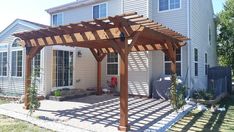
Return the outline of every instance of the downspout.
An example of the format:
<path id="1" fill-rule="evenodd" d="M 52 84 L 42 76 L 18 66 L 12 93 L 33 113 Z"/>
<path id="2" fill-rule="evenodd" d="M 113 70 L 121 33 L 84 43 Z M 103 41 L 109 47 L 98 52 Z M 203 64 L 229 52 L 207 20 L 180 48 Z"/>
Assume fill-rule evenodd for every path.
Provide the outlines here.
<path id="1" fill-rule="evenodd" d="M 192 69 L 191 71 L 192 67 L 191 69 L 192 66 L 191 61 L 192 63 L 191 58 L 192 60 L 191 55 L 192 57 L 191 52 L 192 54 L 191 50 L 192 52 L 191 48 L 192 48 L 191 44 L 191 40 L 188 40 L 188 59 L 187 57 L 188 61 L 187 59 L 188 66 L 187 68 L 188 72 L 187 87 L 189 88 L 188 91 L 188 96 L 190 96 L 191 92 L 191 77 Z M 188 38 L 191 38 L 191 31 L 190 33 L 191 29 L 191 16 L 190 18 L 191 14 L 191 11 L 190 6 L 191 8 L 190 4 L 190 0 L 187 0 L 187 34 Z"/>

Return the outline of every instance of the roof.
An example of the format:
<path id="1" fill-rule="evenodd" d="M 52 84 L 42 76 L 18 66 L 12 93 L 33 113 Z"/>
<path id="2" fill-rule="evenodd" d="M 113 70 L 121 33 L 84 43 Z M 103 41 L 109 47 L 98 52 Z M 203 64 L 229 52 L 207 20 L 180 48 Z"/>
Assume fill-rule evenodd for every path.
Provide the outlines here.
<path id="1" fill-rule="evenodd" d="M 51 14 L 57 12 L 58 12 L 72 8 L 74 8 L 88 5 L 93 4 L 98 2 L 102 2 L 107 0 L 76 0 L 75 2 L 71 2 L 66 4 L 51 8 L 50 8 L 45 11 Z"/>
<path id="2" fill-rule="evenodd" d="M 136 44 L 130 47 L 131 52 L 138 51 L 163 50 L 171 46 L 179 47 L 184 46 L 184 42 L 189 39 L 181 34 L 158 23 L 143 17 L 134 12 L 135 13 L 128 13 L 102 19 L 97 19 L 90 21 L 65 25 L 57 27 L 51 27 L 44 29 L 36 30 L 28 32 L 16 33 L 15 36 L 20 37 L 23 41 L 23 46 L 30 47 L 41 47 L 50 45 L 60 45 L 75 46 L 95 49 L 100 50 L 104 53 L 109 53 L 114 52 L 117 47 L 111 43 L 120 42 L 124 39 L 131 39 Z"/>
<path id="3" fill-rule="evenodd" d="M 17 24 L 19 24 L 30 27 L 35 30 L 35 29 L 44 28 L 48 28 L 49 26 L 43 24 L 35 23 L 37 22 L 32 22 L 27 20 L 21 19 L 17 19 L 15 20 L 3 30 L 2 31 L 1 33 L 0 31 L 0 37 L 4 34 L 10 29 L 16 25 Z"/>

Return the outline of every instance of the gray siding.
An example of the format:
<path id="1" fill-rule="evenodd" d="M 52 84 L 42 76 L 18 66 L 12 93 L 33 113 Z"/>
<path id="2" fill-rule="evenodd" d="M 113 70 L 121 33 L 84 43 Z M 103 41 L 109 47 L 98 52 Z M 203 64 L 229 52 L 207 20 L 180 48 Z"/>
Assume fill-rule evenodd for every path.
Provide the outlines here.
<path id="1" fill-rule="evenodd" d="M 192 88 L 198 89 L 202 89 L 207 88 L 207 77 L 205 74 L 205 64 L 204 66 L 205 60 L 205 53 L 209 54 L 208 55 L 208 63 L 211 67 L 217 65 L 216 46 L 216 39 L 215 34 L 216 36 L 216 31 L 215 24 L 213 18 L 213 10 L 211 0 L 205 0 L 207 1 L 201 0 L 191 0 L 191 5 L 190 3 L 191 11 L 191 26 L 190 24 L 191 32 L 191 62 L 190 62 L 192 65 L 191 76 Z M 195 77 L 194 70 L 195 66 L 194 65 L 194 48 L 198 49 L 199 56 L 198 65 L 198 77 Z M 208 26 L 210 23 L 212 35 L 212 40 L 211 45 L 209 44 L 208 39 Z"/>
<path id="2" fill-rule="evenodd" d="M 33 29 L 26 26 L 20 24 L 16 24 L 15 26 L 10 29 L 4 34 L 0 37 L 0 43 L 3 43 L 8 44 L 9 49 L 7 51 L 8 56 L 7 61 L 8 61 L 7 66 L 7 74 L 9 74 L 5 77 L 0 77 L 0 88 L 3 93 L 9 95 L 20 95 L 24 93 L 24 84 L 25 76 L 24 77 L 25 68 L 24 70 L 25 64 L 25 49 L 21 48 L 19 48 L 17 49 L 23 50 L 23 56 L 22 73 L 23 73 L 22 77 L 12 77 L 11 74 L 11 54 L 12 50 L 11 46 L 15 38 L 12 34 L 19 32 L 22 32 L 31 30 Z M 39 85 L 39 93 L 40 95 L 43 91 L 42 87 L 39 82 L 38 87 Z"/>
<path id="3" fill-rule="evenodd" d="M 181 0 L 181 8 L 179 9 L 161 12 L 159 12 L 158 7 L 158 0 L 153 0 L 152 2 L 153 6 L 152 10 L 153 20 L 154 20 L 176 31 L 181 33 L 186 36 L 187 36 L 188 27 L 187 20 L 187 0 Z M 150 75 L 154 78 L 157 78 L 164 75 L 164 53 L 160 51 L 152 51 L 152 75 Z M 182 78 L 184 78 L 186 76 L 188 67 L 187 59 L 188 50 L 187 46 L 186 46 L 182 48 Z"/>

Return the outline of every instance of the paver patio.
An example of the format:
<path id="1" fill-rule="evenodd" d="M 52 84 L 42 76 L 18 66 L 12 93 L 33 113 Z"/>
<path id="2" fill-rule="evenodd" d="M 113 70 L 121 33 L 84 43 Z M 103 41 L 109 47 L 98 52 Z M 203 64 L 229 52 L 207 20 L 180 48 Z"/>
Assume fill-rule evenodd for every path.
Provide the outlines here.
<path id="1" fill-rule="evenodd" d="M 68 101 L 61 102 L 46 100 L 41 101 L 41 105 L 40 109 L 33 114 L 33 116 L 41 119 L 49 121 L 53 121 L 70 126 L 91 131 L 118 131 L 117 127 L 119 123 L 119 98 L 111 95 L 105 95 L 99 96 L 94 95 Z M 178 113 L 174 112 L 169 102 L 169 101 L 151 99 L 135 97 L 130 97 L 128 101 L 129 103 L 129 124 L 131 127 L 131 131 L 147 131 L 152 130 L 165 131 L 169 126 L 173 124 L 175 120 L 179 119 L 180 117 L 186 113 L 181 111 Z M 5 110 L 27 115 L 28 111 L 23 109 L 23 104 L 5 104 L 0 106 L 0 110 Z M 189 110 L 193 106 L 186 105 L 184 110 Z"/>

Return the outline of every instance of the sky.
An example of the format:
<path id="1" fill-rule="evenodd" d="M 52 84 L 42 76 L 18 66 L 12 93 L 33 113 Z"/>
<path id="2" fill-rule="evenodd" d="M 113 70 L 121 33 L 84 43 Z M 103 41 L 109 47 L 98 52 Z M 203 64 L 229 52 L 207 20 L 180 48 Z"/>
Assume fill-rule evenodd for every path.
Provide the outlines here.
<path id="1" fill-rule="evenodd" d="M 50 8 L 53 7 L 71 2 L 76 1 L 74 0 L 2 0 L 0 6 L 0 13 L 1 11 L 0 20 L 0 32 L 3 30 L 16 19 L 18 18 L 28 20 L 30 21 L 49 25 L 50 23 L 50 17 L 48 13 L 45 10 Z M 214 8 L 214 12 L 216 13 L 222 10 L 223 5 L 222 3 L 226 0 L 212 0 L 213 2 Z"/>

